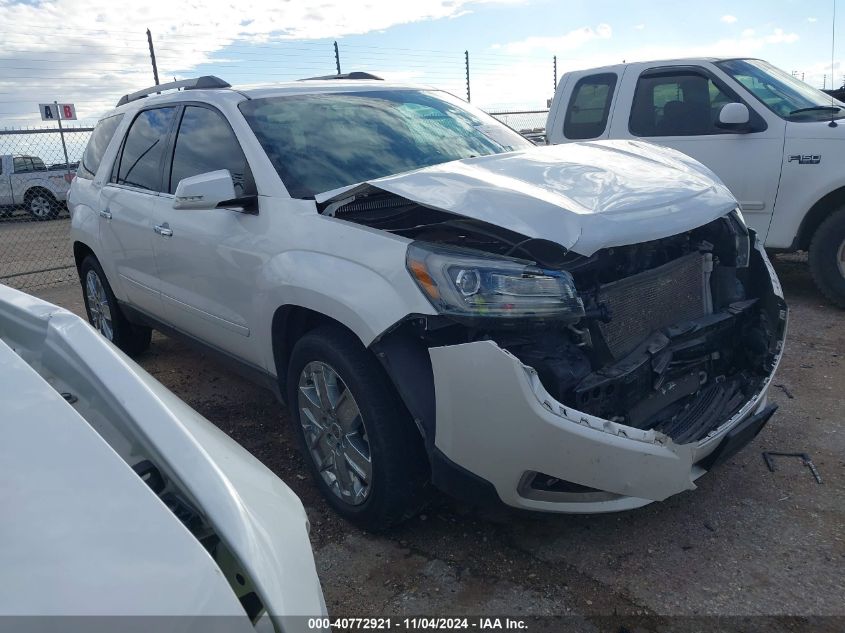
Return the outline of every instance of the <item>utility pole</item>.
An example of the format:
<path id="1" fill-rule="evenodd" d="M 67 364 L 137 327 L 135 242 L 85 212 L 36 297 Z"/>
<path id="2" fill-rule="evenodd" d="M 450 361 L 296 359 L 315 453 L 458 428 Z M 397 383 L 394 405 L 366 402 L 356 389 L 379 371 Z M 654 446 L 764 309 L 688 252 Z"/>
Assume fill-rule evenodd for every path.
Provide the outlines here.
<path id="1" fill-rule="evenodd" d="M 334 50 L 335 58 L 337 73 L 339 76 L 341 73 L 341 69 L 339 53 L 339 49 L 337 41 L 334 41 Z"/>
<path id="2" fill-rule="evenodd" d="M 148 43 L 152 66 L 154 77 L 155 85 L 159 85 L 159 78 L 158 73 L 155 53 L 150 29 L 147 29 L 146 31 Z"/>
<path id="3" fill-rule="evenodd" d="M 471 102 L 470 81 L 470 77 L 469 54 L 467 49 L 465 52 L 465 62 L 466 80 L 466 84 L 467 102 Z"/>
<path id="4" fill-rule="evenodd" d="M 556 56 L 557 55 L 553 56 L 553 68 L 554 78 L 553 95 L 555 91 L 556 93 L 557 85 L 557 60 Z"/>

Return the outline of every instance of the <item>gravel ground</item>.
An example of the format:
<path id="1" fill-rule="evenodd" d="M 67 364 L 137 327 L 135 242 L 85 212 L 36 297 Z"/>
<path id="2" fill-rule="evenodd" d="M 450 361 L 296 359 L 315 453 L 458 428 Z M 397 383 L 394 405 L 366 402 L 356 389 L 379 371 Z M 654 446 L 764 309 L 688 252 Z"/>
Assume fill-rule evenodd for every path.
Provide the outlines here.
<path id="1" fill-rule="evenodd" d="M 56 220 L 34 221 L 23 210 L 16 210 L 10 217 L 0 217 L 0 282 L 15 288 L 31 291 L 35 288 L 68 281 L 77 278 L 69 239 L 70 221 L 67 211 L 63 209 Z"/>
<path id="2" fill-rule="evenodd" d="M 845 618 L 810 620 L 808 616 L 845 616 L 845 393 L 845 322 L 843 312 L 825 303 L 813 285 L 804 261 L 782 258 L 775 262 L 791 308 L 787 349 L 769 397 L 781 407 L 767 428 L 738 455 L 698 481 L 698 489 L 640 509 L 620 514 L 577 516 L 480 512 L 445 498 L 439 498 L 424 514 L 388 534 L 366 534 L 333 515 L 310 482 L 289 430 L 287 416 L 270 393 L 256 387 L 180 342 L 156 334 L 151 349 L 138 360 L 155 377 L 262 460 L 298 493 L 309 512 L 315 556 L 330 613 L 336 616 L 422 614 L 566 615 L 566 630 L 660 631 L 697 630 L 845 630 Z M 809 452 L 824 481 L 820 486 L 798 459 L 782 458 L 772 474 L 761 459 L 762 450 Z M 76 284 L 38 291 L 40 296 L 81 313 L 81 294 Z M 728 620 L 660 619 L 664 616 L 770 616 Z M 531 630 L 561 630 L 561 620 L 532 623 Z"/>

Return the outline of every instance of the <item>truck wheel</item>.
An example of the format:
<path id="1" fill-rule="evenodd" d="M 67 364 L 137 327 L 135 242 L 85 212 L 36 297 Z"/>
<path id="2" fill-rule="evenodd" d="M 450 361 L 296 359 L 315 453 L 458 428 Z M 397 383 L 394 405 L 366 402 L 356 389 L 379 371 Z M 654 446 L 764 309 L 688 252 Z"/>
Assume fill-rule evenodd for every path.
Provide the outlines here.
<path id="1" fill-rule="evenodd" d="M 99 262 L 92 254 L 84 259 L 80 268 L 80 277 L 87 316 L 90 324 L 106 338 L 127 354 L 133 356 L 146 350 L 151 341 L 151 328 L 131 324 L 122 313 Z"/>
<path id="2" fill-rule="evenodd" d="M 30 215 L 37 220 L 46 220 L 54 218 L 58 215 L 60 207 L 59 203 L 52 194 L 45 190 L 37 189 L 26 194 L 25 201 L 25 206 Z"/>
<path id="3" fill-rule="evenodd" d="M 413 516 L 423 508 L 428 497 L 430 474 L 421 436 L 384 371 L 377 361 L 354 336 L 335 326 L 316 328 L 304 336 L 294 346 L 289 365 L 287 391 L 294 431 L 313 477 L 326 500 L 340 515 L 365 528 L 376 531 L 387 529 Z"/>
<path id="4" fill-rule="evenodd" d="M 812 275 L 816 284 L 820 290 L 831 302 L 840 307 L 845 308 L 845 208 L 840 208 L 824 220 L 813 235 L 809 251 L 809 262 Z"/>

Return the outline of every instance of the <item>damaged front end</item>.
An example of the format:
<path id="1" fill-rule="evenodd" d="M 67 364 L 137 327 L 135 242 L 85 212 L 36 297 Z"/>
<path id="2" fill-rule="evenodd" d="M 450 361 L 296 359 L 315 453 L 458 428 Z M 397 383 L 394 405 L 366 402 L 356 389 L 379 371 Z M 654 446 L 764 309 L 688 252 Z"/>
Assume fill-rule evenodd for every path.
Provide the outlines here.
<path id="1" fill-rule="evenodd" d="M 382 193 L 336 203 L 330 211 L 334 216 L 411 238 L 406 267 L 440 316 L 410 317 L 375 346 L 391 347 L 398 338 L 427 348 L 433 361 L 436 414 L 420 406 L 420 394 L 411 394 L 394 354 L 381 355 L 432 449 L 442 450 L 449 459 L 494 484 L 500 497 L 514 505 L 537 507 L 529 499 L 550 501 L 556 494 L 617 504 L 619 494 L 651 501 L 693 486 L 696 462 L 702 466 L 729 430 L 765 407 L 765 391 L 782 353 L 787 313 L 779 283 L 763 250 L 737 210 L 690 230 L 649 242 L 601 248 L 589 256 L 579 255 L 558 244 L 420 205 L 397 196 Z M 466 418 L 507 416 L 506 424 L 530 433 L 534 442 L 543 442 L 545 430 L 532 431 L 523 414 L 502 399 L 503 387 L 491 375 L 494 358 L 463 364 L 454 352 L 489 354 L 489 344 L 508 355 L 540 385 L 532 394 L 544 408 L 566 421 L 625 440 L 624 450 L 633 451 L 634 459 L 625 461 L 619 452 L 597 453 L 569 437 L 540 460 L 547 446 L 517 461 L 505 476 L 485 464 L 520 442 L 517 438 L 492 444 L 482 460 L 471 455 L 471 433 L 504 426 L 490 419 L 471 424 Z M 454 385 L 461 384 L 467 398 L 496 402 L 492 409 L 460 403 Z M 587 463 L 568 452 L 572 445 L 587 453 Z M 474 447 L 480 452 L 485 443 L 476 436 Z M 560 420 L 546 420 L 546 426 L 560 427 Z M 616 463 L 594 464 L 601 456 Z M 660 483 L 670 469 L 676 475 Z M 508 399 L 521 399 L 516 391 Z"/>

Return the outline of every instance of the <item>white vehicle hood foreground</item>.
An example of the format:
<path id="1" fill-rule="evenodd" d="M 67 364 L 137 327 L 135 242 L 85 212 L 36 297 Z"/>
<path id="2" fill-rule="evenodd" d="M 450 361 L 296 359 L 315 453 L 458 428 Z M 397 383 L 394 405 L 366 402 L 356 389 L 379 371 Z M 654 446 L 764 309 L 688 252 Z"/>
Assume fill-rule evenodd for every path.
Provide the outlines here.
<path id="1" fill-rule="evenodd" d="M 307 519 L 300 501 L 282 481 L 219 429 L 191 409 L 74 314 L 0 284 L 0 394 L 3 440 L 0 444 L 0 502 L 5 518 L 0 523 L 0 615 L 10 616 L 25 629 L 67 627 L 89 630 L 126 628 L 127 620 L 63 618 L 48 626 L 29 616 L 163 616 L 149 626 L 157 630 L 254 630 L 238 596 L 254 590 L 279 631 L 307 630 L 305 616 L 318 616 L 326 612 L 307 532 Z M 168 483 L 168 490 L 177 492 L 211 528 L 203 533 L 188 527 L 132 468 L 142 459 L 153 461 Z M 225 546 L 225 559 L 207 540 L 209 536 Z M 243 591 L 238 586 L 236 572 L 246 579 Z"/>
<path id="2" fill-rule="evenodd" d="M 454 161 L 369 181 L 319 194 L 315 198 L 319 204 L 338 201 L 376 189 L 398 195 L 419 204 L 496 225 L 529 237 L 551 240 L 576 253 L 588 256 L 603 248 L 632 244 L 667 237 L 698 227 L 724 215 L 738 206 L 734 197 L 709 169 L 677 151 L 638 141 L 598 141 L 536 148 Z"/>

